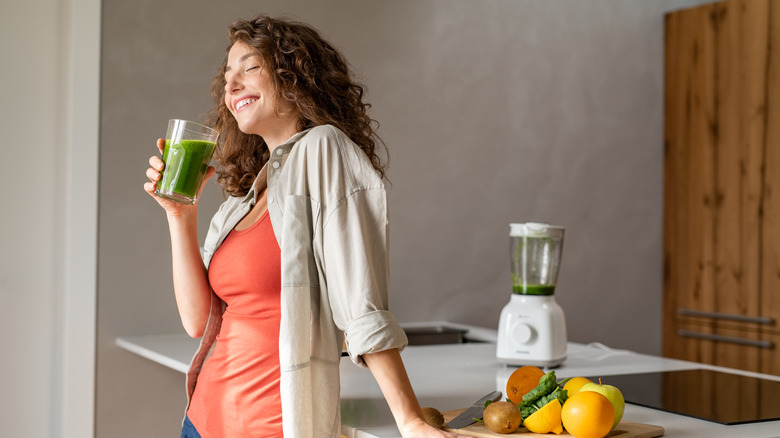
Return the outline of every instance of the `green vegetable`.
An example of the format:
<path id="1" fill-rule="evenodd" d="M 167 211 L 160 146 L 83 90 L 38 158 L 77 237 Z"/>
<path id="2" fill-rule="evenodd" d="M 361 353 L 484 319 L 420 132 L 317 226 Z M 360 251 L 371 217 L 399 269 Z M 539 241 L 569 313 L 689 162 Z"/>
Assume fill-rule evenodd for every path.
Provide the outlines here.
<path id="1" fill-rule="evenodd" d="M 541 398 L 529 405 L 522 408 L 521 411 L 522 418 L 526 418 L 549 403 L 557 399 L 562 405 L 568 397 L 567 395 L 567 391 L 559 388 L 556 388 L 553 392 Z"/>
<path id="2" fill-rule="evenodd" d="M 537 387 L 527 393 L 523 398 L 522 402 L 517 406 L 521 413 L 522 418 L 524 419 L 543 407 L 548 403 L 557 399 L 562 405 L 568 399 L 568 391 L 562 389 L 562 385 L 569 379 L 565 379 L 560 382 L 556 382 L 555 372 L 551 371 L 541 378 Z"/>
<path id="3" fill-rule="evenodd" d="M 557 386 L 555 375 L 555 371 L 550 371 L 541 378 L 537 386 L 522 397 L 521 405 L 525 406 L 530 404 L 553 391 Z"/>

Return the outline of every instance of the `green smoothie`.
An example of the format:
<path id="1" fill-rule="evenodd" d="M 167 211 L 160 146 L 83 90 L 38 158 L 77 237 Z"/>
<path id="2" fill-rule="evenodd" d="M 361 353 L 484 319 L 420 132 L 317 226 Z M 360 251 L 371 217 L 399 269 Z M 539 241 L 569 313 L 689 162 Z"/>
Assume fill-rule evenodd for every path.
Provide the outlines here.
<path id="1" fill-rule="evenodd" d="M 530 295 L 554 295 L 555 285 L 529 285 L 513 284 L 513 293 L 517 294 Z"/>
<path id="2" fill-rule="evenodd" d="M 165 165 L 162 177 L 158 183 L 157 194 L 180 202 L 193 204 L 216 146 L 215 142 L 185 139 L 171 145 L 170 140 L 166 140 L 162 159 Z"/>

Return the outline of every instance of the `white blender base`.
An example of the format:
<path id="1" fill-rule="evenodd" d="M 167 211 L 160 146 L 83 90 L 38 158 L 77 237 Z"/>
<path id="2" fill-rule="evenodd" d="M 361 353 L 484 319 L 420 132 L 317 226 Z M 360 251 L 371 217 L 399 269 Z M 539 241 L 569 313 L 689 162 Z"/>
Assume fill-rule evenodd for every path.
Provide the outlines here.
<path id="1" fill-rule="evenodd" d="M 541 367 L 555 367 L 560 365 L 566 360 L 567 334 L 563 311 L 550 294 L 545 296 L 513 294 L 510 301 L 503 309 L 499 321 L 496 358 L 498 362 L 510 365 L 531 365 Z"/>

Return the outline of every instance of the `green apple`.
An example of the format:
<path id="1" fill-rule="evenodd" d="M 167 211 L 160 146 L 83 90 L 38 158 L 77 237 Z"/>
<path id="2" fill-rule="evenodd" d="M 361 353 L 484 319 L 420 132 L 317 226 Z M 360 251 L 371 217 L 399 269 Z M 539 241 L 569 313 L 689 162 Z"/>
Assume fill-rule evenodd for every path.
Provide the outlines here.
<path id="1" fill-rule="evenodd" d="M 579 392 L 588 391 L 598 392 L 605 396 L 611 403 L 614 409 L 614 422 L 611 430 L 615 428 L 621 420 L 624 412 L 625 404 L 624 398 L 620 390 L 616 386 L 602 384 L 601 378 L 598 383 L 585 383 L 579 390 Z"/>

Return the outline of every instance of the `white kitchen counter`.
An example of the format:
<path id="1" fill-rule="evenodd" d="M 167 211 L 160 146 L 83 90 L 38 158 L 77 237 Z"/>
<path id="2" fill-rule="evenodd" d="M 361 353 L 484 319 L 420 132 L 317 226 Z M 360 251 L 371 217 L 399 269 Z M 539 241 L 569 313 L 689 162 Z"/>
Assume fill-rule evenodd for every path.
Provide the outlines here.
<path id="1" fill-rule="evenodd" d="M 495 356 L 495 345 L 490 343 L 457 344 L 407 347 L 401 354 L 421 405 L 434 407 L 442 411 L 467 407 L 484 394 L 496 389 L 504 392 L 506 380 L 514 369 L 497 363 Z M 341 370 L 343 433 L 350 438 L 400 438 L 399 433 L 378 386 L 367 369 L 357 367 L 347 358 L 342 358 Z M 703 368 L 761 377 L 780 382 L 780 376 L 771 376 L 640 354 L 625 350 L 613 350 L 598 344 L 585 345 L 570 343 L 568 347 L 568 358 L 561 367 L 556 368 L 556 375 L 560 378 L 578 376 L 608 375 Z M 709 437 L 780 438 L 780 422 L 766 422 L 729 426 L 633 405 L 627 403 L 623 421 L 653 424 L 663 426 L 666 437 Z M 162 336 L 123 337 L 116 340 L 119 346 L 147 358 L 184 373 L 198 342 L 183 335 Z"/>

